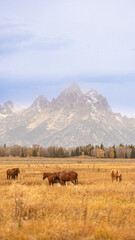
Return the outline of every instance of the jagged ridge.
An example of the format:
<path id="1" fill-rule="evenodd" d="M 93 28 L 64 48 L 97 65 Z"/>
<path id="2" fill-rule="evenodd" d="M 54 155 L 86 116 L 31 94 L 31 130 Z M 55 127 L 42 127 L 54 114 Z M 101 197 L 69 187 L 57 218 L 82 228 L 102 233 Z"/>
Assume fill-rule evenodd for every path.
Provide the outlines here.
<path id="1" fill-rule="evenodd" d="M 123 117 L 119 114 L 113 113 L 105 97 L 99 94 L 95 90 L 91 90 L 84 94 L 76 83 L 75 83 L 66 89 L 55 99 L 50 102 L 43 96 L 38 97 L 31 106 L 21 112 L 15 111 L 14 105 L 11 101 L 6 105 L 0 106 L 1 121 L 0 130 L 1 130 L 0 143 L 2 146 L 5 142 L 8 145 L 20 144 L 21 145 L 31 145 L 35 143 L 42 145 L 44 147 L 52 145 L 66 147 L 70 147 L 89 144 L 98 144 L 102 143 L 107 146 L 114 144 L 131 144 L 135 142 L 135 119 L 130 119 L 126 117 Z M 9 109 L 7 111 L 3 109 Z"/>

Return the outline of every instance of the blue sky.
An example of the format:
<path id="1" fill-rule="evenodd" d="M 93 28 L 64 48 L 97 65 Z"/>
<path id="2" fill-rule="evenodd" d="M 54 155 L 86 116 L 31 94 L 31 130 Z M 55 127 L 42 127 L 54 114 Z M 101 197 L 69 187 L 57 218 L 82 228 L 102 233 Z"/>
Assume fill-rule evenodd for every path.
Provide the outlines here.
<path id="1" fill-rule="evenodd" d="M 113 110 L 129 116 L 135 116 L 135 109 L 134 105 L 135 101 L 135 16 L 134 12 L 135 6 L 135 0 L 93 0 L 28 0 L 0 0 L 0 104 L 10 99 L 20 104 L 27 106 L 33 102 L 38 95 L 44 95 L 50 100 L 55 97 L 66 87 L 70 85 L 73 81 L 77 82 L 84 92 L 92 88 L 96 90 L 106 97 Z"/>

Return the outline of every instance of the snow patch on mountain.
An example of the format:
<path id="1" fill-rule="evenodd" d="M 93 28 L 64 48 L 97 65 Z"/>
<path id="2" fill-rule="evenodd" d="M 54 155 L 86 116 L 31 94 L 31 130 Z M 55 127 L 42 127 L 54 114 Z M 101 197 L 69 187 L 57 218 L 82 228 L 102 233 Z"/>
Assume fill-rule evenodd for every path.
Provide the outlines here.
<path id="1" fill-rule="evenodd" d="M 82 121 L 83 119 L 84 121 L 88 119 L 89 118 L 88 115 L 84 115 L 86 116 L 82 117 Z"/>
<path id="2" fill-rule="evenodd" d="M 119 116 L 115 116 L 116 120 L 120 122 L 123 126 L 125 125 L 122 119 L 123 118 Z"/>
<path id="3" fill-rule="evenodd" d="M 73 117 L 75 113 L 73 111 L 67 118 L 68 120 L 72 118 L 73 118 Z"/>

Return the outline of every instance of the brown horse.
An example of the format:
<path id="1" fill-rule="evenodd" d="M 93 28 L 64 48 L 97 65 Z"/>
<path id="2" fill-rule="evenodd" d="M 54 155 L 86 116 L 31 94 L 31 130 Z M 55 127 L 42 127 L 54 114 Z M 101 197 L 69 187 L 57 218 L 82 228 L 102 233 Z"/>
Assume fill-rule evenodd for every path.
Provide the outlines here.
<path id="1" fill-rule="evenodd" d="M 14 168 L 11 170 L 14 170 L 14 178 L 18 178 L 18 175 L 20 172 L 19 168 Z"/>
<path id="2" fill-rule="evenodd" d="M 54 183 L 58 183 L 59 181 L 59 179 L 57 173 L 44 173 L 43 176 L 43 180 L 47 178 L 48 178 L 49 184 L 49 185 L 53 185 Z"/>
<path id="3" fill-rule="evenodd" d="M 7 173 L 7 179 L 11 179 L 9 178 L 13 179 L 18 178 L 18 175 L 20 172 L 19 168 L 14 168 L 12 169 L 8 169 L 6 173 Z"/>
<path id="4" fill-rule="evenodd" d="M 120 183 L 122 180 L 122 174 L 120 170 L 112 170 L 111 173 L 112 183 L 114 180 L 118 181 L 118 178 Z"/>
<path id="5" fill-rule="evenodd" d="M 68 172 L 60 172 L 58 175 L 60 184 L 62 185 L 66 185 L 64 184 L 68 181 L 72 181 L 71 182 L 76 185 L 77 183 L 78 185 L 78 173 L 74 172 L 75 171 L 72 171 Z"/>

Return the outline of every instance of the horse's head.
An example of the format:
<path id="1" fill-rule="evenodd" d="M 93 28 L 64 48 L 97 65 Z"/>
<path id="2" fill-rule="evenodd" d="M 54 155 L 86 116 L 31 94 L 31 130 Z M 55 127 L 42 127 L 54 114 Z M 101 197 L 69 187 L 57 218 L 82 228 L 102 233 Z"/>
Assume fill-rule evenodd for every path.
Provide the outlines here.
<path id="1" fill-rule="evenodd" d="M 46 173 L 44 173 L 43 176 L 43 180 L 47 177 Z"/>

